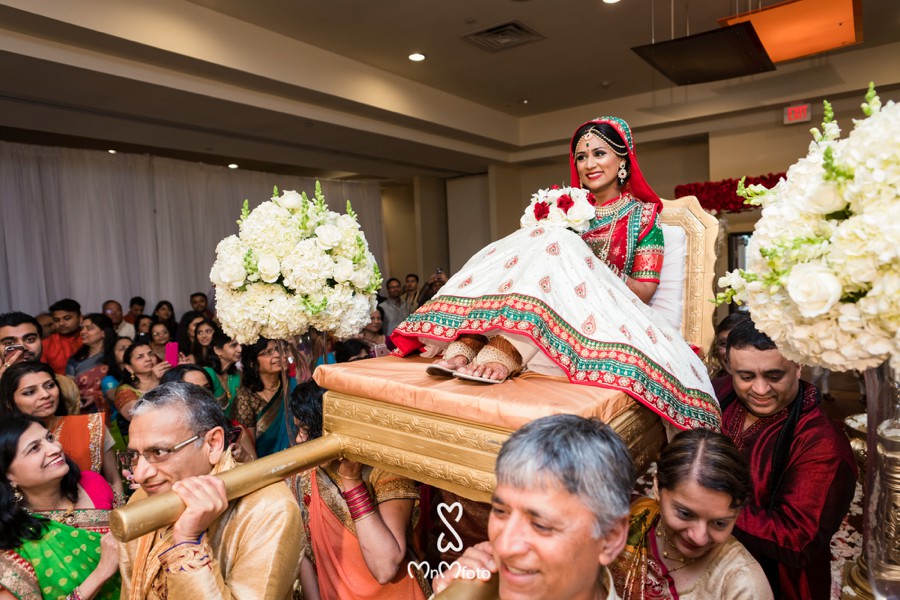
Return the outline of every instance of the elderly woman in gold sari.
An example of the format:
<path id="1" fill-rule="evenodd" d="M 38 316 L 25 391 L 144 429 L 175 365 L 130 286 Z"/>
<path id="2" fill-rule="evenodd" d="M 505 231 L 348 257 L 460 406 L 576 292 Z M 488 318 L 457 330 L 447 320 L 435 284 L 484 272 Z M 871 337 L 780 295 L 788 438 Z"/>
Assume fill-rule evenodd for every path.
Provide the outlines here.
<path id="1" fill-rule="evenodd" d="M 80 472 L 77 466 L 63 454 L 61 446 L 36 418 L 25 415 L 11 415 L 0 422 L 0 600 L 37 600 L 43 598 L 65 598 L 69 600 L 119 598 L 118 555 L 117 544 L 108 531 L 108 514 L 113 502 L 113 491 L 101 476 L 90 471 Z"/>
<path id="2" fill-rule="evenodd" d="M 761 566 L 732 534 L 735 522 L 751 490 L 751 482 L 747 465 L 729 437 L 708 430 L 697 429 L 680 432 L 663 451 L 658 462 L 655 480 L 656 499 L 641 497 L 632 503 L 628 540 L 625 549 L 611 567 L 617 592 L 623 600 L 651 599 L 656 600 L 676 600 L 689 594 L 693 598 L 723 600 L 771 600 L 773 595 Z"/>

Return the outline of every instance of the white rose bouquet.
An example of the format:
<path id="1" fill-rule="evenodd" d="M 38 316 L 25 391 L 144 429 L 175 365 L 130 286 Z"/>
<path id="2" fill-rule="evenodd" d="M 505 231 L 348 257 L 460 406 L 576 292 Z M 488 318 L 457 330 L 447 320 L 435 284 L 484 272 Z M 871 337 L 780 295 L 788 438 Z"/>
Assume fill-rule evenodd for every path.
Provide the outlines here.
<path id="1" fill-rule="evenodd" d="M 253 343 L 261 336 L 275 340 L 303 334 L 310 328 L 331 332 L 339 338 L 354 336 L 369 322 L 371 312 L 375 307 L 375 292 L 381 285 L 381 274 L 348 200 L 346 214 L 341 215 L 328 209 L 318 181 L 313 200 L 305 194 L 287 190 L 279 196 L 277 187 L 272 198 L 249 211 L 249 202 L 245 200 L 237 235 L 229 236 L 220 242 L 216 250 L 217 257 L 209 275 L 216 289 L 216 308 L 223 330 L 241 343 Z"/>
<path id="2" fill-rule="evenodd" d="M 522 228 L 534 226 L 540 222 L 567 227 L 580 234 L 588 231 L 591 219 L 595 216 L 596 198 L 587 190 L 578 188 L 553 186 L 548 189 L 542 189 L 533 194 L 530 203 L 520 220 L 520 224 Z"/>
<path id="3" fill-rule="evenodd" d="M 821 133 L 815 128 L 807 157 L 801 158 L 773 188 L 740 185 L 738 192 L 749 203 L 764 207 L 747 249 L 747 269 L 728 273 L 718 281 L 726 291 L 717 295 L 720 302 L 734 301 L 747 304 L 758 328 L 769 335 L 788 359 L 839 371 L 870 368 L 890 359 L 895 372 L 900 372 L 900 106 L 889 101 L 883 107 L 871 84 L 862 108 L 867 118 L 854 121 L 854 130 L 843 140 L 829 104 L 825 101 L 825 116 Z"/>

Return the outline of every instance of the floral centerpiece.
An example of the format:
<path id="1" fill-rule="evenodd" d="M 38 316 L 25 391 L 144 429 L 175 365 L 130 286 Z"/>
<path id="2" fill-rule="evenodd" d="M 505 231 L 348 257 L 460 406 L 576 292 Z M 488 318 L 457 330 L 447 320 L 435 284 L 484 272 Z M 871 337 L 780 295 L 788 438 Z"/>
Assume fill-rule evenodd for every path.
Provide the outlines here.
<path id="1" fill-rule="evenodd" d="M 239 222 L 239 233 L 226 238 L 218 244 L 210 278 L 216 289 L 216 308 L 223 330 L 241 343 L 254 343 L 261 335 L 274 340 L 305 334 L 311 328 L 331 332 L 338 338 L 354 336 L 369 322 L 371 312 L 375 307 L 375 293 L 381 284 L 381 274 L 348 200 L 346 214 L 339 214 L 328 209 L 318 181 L 313 200 L 304 193 L 286 191 L 279 195 L 276 187 L 273 197 L 250 211 L 246 199 Z"/>
<path id="2" fill-rule="evenodd" d="M 862 108 L 867 118 L 854 121 L 854 129 L 844 140 L 827 101 L 822 131 L 811 129 L 814 138 L 805 157 L 800 159 L 773 188 L 739 185 L 739 192 L 748 203 L 763 206 L 748 247 L 746 270 L 735 270 L 718 280 L 726 292 L 719 294 L 719 301 L 735 300 L 747 304 L 758 328 L 768 334 L 788 359 L 839 371 L 875 367 L 890 358 L 895 373 L 900 372 L 900 105 L 889 102 L 883 106 L 871 85 Z"/>
<path id="3" fill-rule="evenodd" d="M 548 223 L 570 228 L 579 234 L 587 231 L 591 220 L 595 214 L 596 200 L 593 194 L 586 190 L 579 188 L 553 186 L 548 189 L 542 189 L 533 194 L 530 203 L 520 220 L 520 224 L 523 228 L 533 226 L 540 222 L 544 225 Z"/>

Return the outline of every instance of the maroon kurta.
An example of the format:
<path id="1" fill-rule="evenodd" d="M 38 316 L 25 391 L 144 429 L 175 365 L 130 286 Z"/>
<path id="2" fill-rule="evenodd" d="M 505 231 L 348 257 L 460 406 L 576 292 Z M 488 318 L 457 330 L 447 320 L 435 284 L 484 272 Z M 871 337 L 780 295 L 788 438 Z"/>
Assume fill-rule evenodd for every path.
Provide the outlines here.
<path id="1" fill-rule="evenodd" d="M 749 463 L 753 482 L 753 493 L 736 522 L 734 534 L 764 567 L 772 565 L 767 571 L 777 598 L 818 600 L 831 597 L 830 540 L 839 527 L 854 495 L 857 467 L 846 435 L 834 425 L 821 409 L 818 389 L 802 381 L 797 401 L 803 402 L 782 480 L 775 497 L 771 498 L 773 457 L 777 438 L 787 419 L 790 406 L 776 414 L 759 420 L 742 432 L 746 409 L 740 401 L 733 401 L 725 410 L 722 431 L 732 439 Z M 772 561 L 777 561 L 778 581 L 772 581 L 775 567 Z"/>

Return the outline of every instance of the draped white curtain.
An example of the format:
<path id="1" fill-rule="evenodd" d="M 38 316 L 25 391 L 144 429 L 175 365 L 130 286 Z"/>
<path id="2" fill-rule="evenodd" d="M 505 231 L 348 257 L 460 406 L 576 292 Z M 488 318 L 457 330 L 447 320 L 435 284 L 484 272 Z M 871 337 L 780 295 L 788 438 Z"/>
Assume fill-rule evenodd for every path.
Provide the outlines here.
<path id="1" fill-rule="evenodd" d="M 210 290 L 209 274 L 218 241 L 236 232 L 243 200 L 248 198 L 251 208 L 270 198 L 274 186 L 313 194 L 315 179 L 227 168 L 151 156 L 38 146 L 0 142 L 0 313 L 15 309 L 34 314 L 45 311 L 52 302 L 70 296 L 81 303 L 83 313 L 98 312 L 104 299 L 119 299 L 126 311 L 128 299 L 137 294 L 147 299 L 149 313 L 158 300 L 170 300 L 179 314 L 189 308 L 189 293 Z M 325 181 L 321 185 L 331 209 L 343 213 L 349 198 L 377 262 L 383 265 L 384 245 L 380 189 L 377 183 Z"/>

